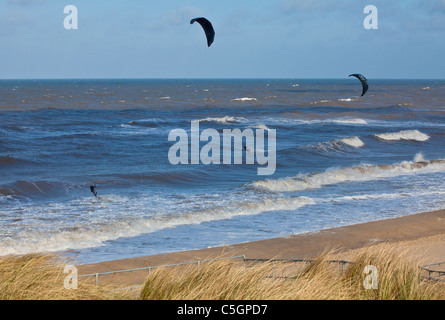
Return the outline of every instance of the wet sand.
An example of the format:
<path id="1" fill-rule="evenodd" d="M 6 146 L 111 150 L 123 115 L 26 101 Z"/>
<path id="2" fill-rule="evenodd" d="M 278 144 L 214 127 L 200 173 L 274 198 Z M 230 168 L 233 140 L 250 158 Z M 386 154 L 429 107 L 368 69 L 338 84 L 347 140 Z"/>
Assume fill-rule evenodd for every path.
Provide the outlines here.
<path id="1" fill-rule="evenodd" d="M 364 246 L 391 242 L 395 245 L 402 244 L 429 264 L 430 263 L 445 262 L 445 209 L 402 217 L 324 230 L 316 232 L 295 235 L 287 237 L 243 243 L 221 247 L 217 247 L 125 259 L 78 266 L 79 275 L 170 264 L 223 257 L 243 255 L 247 258 L 258 258 L 309 259 L 329 250 L 337 250 L 339 258 L 345 259 L 350 258 L 354 251 Z M 148 274 L 147 270 L 142 271 L 120 273 L 112 275 L 100 275 L 100 283 L 106 283 L 110 281 L 120 286 L 142 285 Z"/>

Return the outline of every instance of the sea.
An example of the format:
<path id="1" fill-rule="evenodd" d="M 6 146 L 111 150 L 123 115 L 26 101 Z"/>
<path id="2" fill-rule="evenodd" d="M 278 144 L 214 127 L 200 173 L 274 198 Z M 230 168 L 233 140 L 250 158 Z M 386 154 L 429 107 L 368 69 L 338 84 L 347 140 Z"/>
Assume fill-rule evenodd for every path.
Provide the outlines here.
<path id="1" fill-rule="evenodd" d="M 361 84 L 356 78 L 340 79 L 138 79 L 0 80 L 0 255 L 50 252 L 75 255 L 77 262 L 82 264 L 234 244 L 318 231 L 324 229 L 398 217 L 445 208 L 445 80 L 387 80 L 369 79 L 369 92 L 361 97 Z M 209 128 L 222 135 L 225 129 L 265 133 L 264 153 L 275 152 L 276 163 L 273 174 L 258 175 L 259 162 L 249 163 L 171 163 L 168 153 L 177 141 L 168 138 L 177 128 L 192 136 L 191 122 L 198 123 L 200 133 Z M 276 141 L 275 151 L 268 149 L 267 137 L 274 131 Z M 234 142 L 233 147 L 221 144 L 221 150 L 236 151 Z M 90 191 L 90 184 L 96 185 L 97 197 Z M 200 150 L 209 142 L 201 137 Z"/>

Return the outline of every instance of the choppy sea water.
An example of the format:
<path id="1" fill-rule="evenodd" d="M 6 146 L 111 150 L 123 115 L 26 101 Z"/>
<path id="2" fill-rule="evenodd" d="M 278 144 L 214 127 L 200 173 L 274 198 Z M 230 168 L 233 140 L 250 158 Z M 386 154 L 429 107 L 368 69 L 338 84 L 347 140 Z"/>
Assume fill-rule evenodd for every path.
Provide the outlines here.
<path id="1" fill-rule="evenodd" d="M 362 98 L 360 83 L 352 79 L 338 80 L 265 79 L 251 80 L 179 80 L 0 80 L 0 255 L 48 251 L 76 250 L 80 264 L 229 244 L 278 237 L 445 208 L 445 80 L 369 80 L 370 90 Z M 272 176 L 257 175 L 258 164 L 171 164 L 167 156 L 174 142 L 167 139 L 173 129 L 183 129 L 191 135 L 191 122 L 199 119 L 199 130 L 214 129 L 222 134 L 224 129 L 276 131 L 276 169 Z M 97 198 L 89 191 L 90 184 L 96 184 Z"/>

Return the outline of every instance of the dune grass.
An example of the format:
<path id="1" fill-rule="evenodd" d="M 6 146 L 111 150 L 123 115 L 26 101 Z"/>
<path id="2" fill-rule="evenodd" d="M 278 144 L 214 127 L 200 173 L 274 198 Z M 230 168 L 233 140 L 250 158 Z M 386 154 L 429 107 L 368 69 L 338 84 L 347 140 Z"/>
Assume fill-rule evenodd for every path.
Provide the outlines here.
<path id="1" fill-rule="evenodd" d="M 304 300 L 308 299 L 361 300 L 428 300 L 445 299 L 445 284 L 441 282 L 424 281 L 419 277 L 421 261 L 414 259 L 408 250 L 402 250 L 389 244 L 362 248 L 350 259 L 351 263 L 342 266 L 330 260 L 339 258 L 339 253 L 327 252 L 314 259 L 311 264 L 270 262 L 257 263 L 231 259 L 202 263 L 198 269 L 195 265 L 159 268 L 152 271 L 145 284 L 136 294 L 127 290 L 112 291 L 104 285 L 96 286 L 93 279 L 78 280 L 78 289 L 65 289 L 64 282 L 67 276 L 63 269 L 67 263 L 57 255 L 34 254 L 19 256 L 9 256 L 0 258 L 0 300 L 103 300 L 116 299 L 169 300 L 177 299 L 192 300 L 291 300 L 295 299 Z M 377 289 L 365 289 L 364 282 L 367 275 L 364 270 L 367 265 L 374 265 L 377 271 Z"/>
<path id="2" fill-rule="evenodd" d="M 69 273 L 64 273 L 64 268 L 68 262 L 56 255 L 38 254 L 30 254 L 21 256 L 8 256 L 0 258 L 0 300 L 95 300 L 116 299 L 125 298 L 104 290 L 100 287 L 96 287 L 94 283 L 86 281 L 78 282 L 77 289 L 67 289 L 65 286 L 65 280 Z"/>
<path id="3" fill-rule="evenodd" d="M 335 257 L 335 253 L 326 253 L 316 258 L 310 265 L 304 266 L 293 273 L 289 271 L 289 263 L 264 263 L 244 267 L 225 260 L 210 262 L 203 266 L 199 271 L 195 269 L 159 269 L 149 277 L 141 293 L 141 299 L 203 299 L 218 300 L 233 299 L 288 300 L 292 299 L 305 300 L 333 299 L 338 300 L 432 300 L 445 298 L 445 284 L 420 280 L 419 262 L 410 256 L 409 251 L 402 252 L 393 249 L 391 245 L 384 246 L 363 248 L 349 264 L 345 265 L 343 271 L 339 264 L 330 262 Z M 364 273 L 365 267 L 372 264 L 377 271 L 377 289 L 365 289 L 364 282 L 371 273 Z"/>

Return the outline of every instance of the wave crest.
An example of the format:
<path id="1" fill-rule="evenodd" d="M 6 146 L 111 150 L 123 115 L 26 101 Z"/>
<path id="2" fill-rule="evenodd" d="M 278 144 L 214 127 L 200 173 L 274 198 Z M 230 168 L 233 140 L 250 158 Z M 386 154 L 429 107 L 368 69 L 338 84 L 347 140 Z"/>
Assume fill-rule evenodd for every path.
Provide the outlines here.
<path id="1" fill-rule="evenodd" d="M 198 120 L 198 121 L 203 122 L 213 122 L 226 124 L 227 123 L 240 123 L 246 121 L 246 119 L 242 117 L 235 117 L 229 116 L 225 116 L 223 117 L 206 117 L 208 118 Z"/>
<path id="2" fill-rule="evenodd" d="M 236 98 L 229 100 L 232 101 L 257 101 L 257 98 L 251 97 L 243 97 L 241 98 Z"/>
<path id="3" fill-rule="evenodd" d="M 438 172 L 445 172 L 445 160 L 432 160 L 430 161 L 417 162 L 411 161 L 405 161 L 391 165 L 363 165 L 338 169 L 333 169 L 322 172 L 306 174 L 275 180 L 262 180 L 252 183 L 252 187 L 266 189 L 272 191 L 282 192 L 303 191 L 309 189 L 316 189 L 324 186 L 337 184 L 345 182 L 378 180 L 379 179 L 404 175 Z"/>
<path id="4" fill-rule="evenodd" d="M 0 239 L 0 255 L 11 254 L 22 254 L 45 251 L 60 251 L 74 248 L 78 249 L 104 245 L 104 242 L 124 237 L 130 237 L 142 234 L 155 232 L 164 229 L 183 225 L 198 224 L 210 221 L 226 219 L 236 216 L 253 215 L 263 212 L 281 210 L 294 210 L 315 203 L 312 199 L 305 197 L 289 197 L 283 198 L 267 197 L 258 201 L 244 200 L 226 203 L 217 203 L 213 206 L 203 207 L 198 210 L 182 211 L 166 214 L 160 214 L 152 216 L 136 218 L 132 215 L 115 219 L 110 219 L 108 223 L 103 222 L 68 225 L 61 222 L 58 226 L 47 230 L 36 228 L 23 233 L 14 238 Z M 87 204 L 97 212 L 102 211 L 106 213 L 113 208 L 113 203 L 124 204 L 137 200 L 123 197 L 110 196 L 102 197 L 100 199 L 88 200 Z M 43 208 L 42 210 L 60 211 L 60 208 Z M 80 202 L 71 204 L 78 206 Z"/>
<path id="5" fill-rule="evenodd" d="M 387 141 L 396 141 L 405 140 L 418 141 L 423 142 L 429 140 L 430 137 L 426 134 L 423 133 L 418 130 L 405 130 L 399 132 L 391 133 L 375 134 L 374 136 L 379 139 Z"/>
<path id="6" fill-rule="evenodd" d="M 358 137 L 353 136 L 355 137 L 350 137 L 336 140 L 327 142 L 321 142 L 315 145 L 313 145 L 305 146 L 304 148 L 314 149 L 318 151 L 323 152 L 340 151 L 345 149 L 345 145 L 347 147 L 358 148 L 362 147 L 365 145 L 362 140 Z"/>
<path id="7" fill-rule="evenodd" d="M 366 120 L 358 118 L 354 118 L 356 119 L 341 119 L 333 120 L 333 122 L 345 124 L 368 124 Z"/>
<path id="8" fill-rule="evenodd" d="M 359 138 L 357 137 L 349 137 L 351 138 L 346 138 L 339 140 L 343 143 L 347 145 L 355 148 L 359 148 L 364 146 L 364 145 L 363 141 Z"/>

